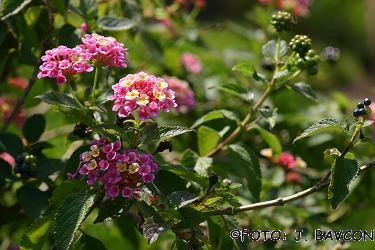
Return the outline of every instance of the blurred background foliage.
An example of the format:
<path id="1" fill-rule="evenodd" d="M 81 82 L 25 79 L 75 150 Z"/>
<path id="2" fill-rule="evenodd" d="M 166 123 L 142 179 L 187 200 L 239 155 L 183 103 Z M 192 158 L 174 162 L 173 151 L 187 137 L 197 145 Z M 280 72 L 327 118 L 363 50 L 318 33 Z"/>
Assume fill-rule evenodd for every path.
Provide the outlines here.
<path id="1" fill-rule="evenodd" d="M 228 109 L 243 118 L 250 108 L 239 100 L 211 88 L 226 83 L 238 83 L 252 91 L 257 100 L 265 88 L 262 84 L 231 70 L 238 62 L 251 61 L 262 74 L 270 75 L 260 49 L 268 40 L 277 38 L 276 32 L 269 24 L 271 14 L 275 12 L 274 5 L 261 5 L 257 0 L 207 0 L 207 6 L 200 11 L 189 6 L 187 10 L 179 8 L 174 12 L 163 7 L 163 1 L 141 0 L 143 1 L 119 0 L 97 1 L 97 14 L 88 12 L 81 15 L 64 7 L 65 1 L 50 1 L 54 14 L 52 45 L 76 46 L 82 33 L 80 27 L 85 21 L 89 26 L 89 32 L 95 31 L 114 37 L 128 48 L 130 63 L 128 68 L 105 72 L 101 86 L 104 90 L 127 74 L 143 70 L 155 75 L 170 75 L 188 81 L 195 94 L 197 103 L 195 109 L 182 114 L 176 112 L 162 115 L 155 120 L 161 124 L 190 126 L 201 116 L 214 109 Z M 238 139 L 257 152 L 261 160 L 263 175 L 262 201 L 288 195 L 313 186 L 330 167 L 323 159 L 323 150 L 335 147 L 342 151 L 347 139 L 343 134 L 323 134 L 292 145 L 293 139 L 313 123 L 324 117 L 333 117 L 342 121 L 346 118 L 353 119 L 351 114 L 357 102 L 367 97 L 375 101 L 373 83 L 375 66 L 373 17 L 375 9 L 371 0 L 344 1 L 336 0 L 325 1 L 315 0 L 310 7 L 308 16 L 296 18 L 298 23 L 292 34 L 285 34 L 284 40 L 288 41 L 296 34 L 307 34 L 312 39 L 314 50 L 321 55 L 318 75 L 313 77 L 305 75 L 299 76 L 299 80 L 309 83 L 317 91 L 319 102 L 307 99 L 285 88 L 281 89 L 264 104 L 278 109 L 278 121 L 272 131 L 282 142 L 283 150 L 301 158 L 307 163 L 307 168 L 300 169 L 301 179 L 299 183 L 285 183 L 286 170 L 273 165 L 259 152 L 268 146 L 257 132 L 251 132 Z M 369 218 L 375 216 L 375 192 L 371 187 L 375 180 L 375 171 L 369 171 L 357 178 L 351 187 L 353 191 L 343 203 L 335 210 L 330 209 L 325 190 L 282 207 L 273 207 L 247 212 L 240 216 L 240 225 L 252 229 L 263 228 L 293 233 L 295 229 L 305 229 L 309 237 L 307 242 L 294 243 L 290 236 L 286 242 L 252 242 L 251 249 L 331 249 L 337 242 L 315 242 L 312 238 L 313 229 L 345 229 L 375 230 L 373 223 Z M 32 0 L 19 14 L 0 22 L 0 93 L 14 99 L 19 98 L 32 74 L 35 62 L 40 52 L 42 39 L 47 35 L 48 14 L 43 0 Z M 53 147 L 44 149 L 43 154 L 50 158 L 68 158 L 80 142 L 71 133 L 76 122 L 73 118 L 54 111 L 55 107 L 46 106 L 33 97 L 53 89 L 67 92 L 64 85 L 57 87 L 54 79 L 38 79 L 25 100 L 23 107 L 29 116 L 35 113 L 41 113 L 45 116 L 47 128 L 41 139 L 49 142 Z M 110 250 L 126 245 L 128 249 L 147 249 L 147 241 L 125 218 L 92 226 L 93 218 L 84 223 L 83 228 L 89 235 L 99 238 Z M 25 217 L 0 225 L 0 249 L 12 249 L 10 245 L 17 245 L 23 233 L 31 222 Z M 176 162 L 187 147 L 197 150 L 196 135 L 190 134 L 173 139 L 173 154 L 162 154 L 158 161 Z M 104 29 L 95 21 L 105 15 L 129 18 L 138 24 L 125 31 Z M 180 58 L 185 51 L 197 55 L 202 65 L 202 72 L 194 75 L 182 66 Z M 373 160 L 374 149 L 362 146 L 354 150 L 361 165 Z M 19 186 L 13 185 L 10 190 L 2 190 L 1 206 L 9 207 L 17 202 L 12 195 Z M 167 249 L 174 238 L 170 233 L 165 233 L 148 249 Z M 214 121 L 204 124 L 221 132 L 228 125 L 227 136 L 235 127 L 235 121 L 221 122 Z M 78 81 L 85 84 L 76 86 L 79 96 L 83 96 L 86 88 L 92 83 L 91 75 L 83 74 Z M 218 156 L 213 167 L 217 173 L 225 175 L 229 162 Z M 340 49 L 337 60 L 324 60 L 324 51 L 329 46 Z M 244 187 L 234 192 L 243 204 L 250 204 L 251 196 Z M 360 241 L 344 245 L 353 249 L 369 249 L 375 243 Z M 7 131 L 22 136 L 22 131 L 15 124 L 11 124 Z M 227 228 L 220 249 L 225 249 L 225 237 L 230 241 Z M 79 9 L 80 1 L 70 0 L 70 4 Z M 108 120 L 115 119 L 115 114 L 108 112 Z M 25 23 L 18 22 L 20 15 L 25 16 Z M 58 185 L 62 180 L 62 176 L 55 176 Z M 165 1 L 166 6 L 171 6 L 174 1 Z M 373 128 L 369 128 L 365 132 L 368 136 Z"/>

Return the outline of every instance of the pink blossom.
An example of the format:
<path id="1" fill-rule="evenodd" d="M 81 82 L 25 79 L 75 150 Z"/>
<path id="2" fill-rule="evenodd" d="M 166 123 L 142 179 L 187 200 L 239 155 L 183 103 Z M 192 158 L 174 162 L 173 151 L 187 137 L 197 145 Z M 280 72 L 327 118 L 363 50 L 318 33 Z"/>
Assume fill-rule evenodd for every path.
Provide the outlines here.
<path id="1" fill-rule="evenodd" d="M 84 32 L 84 33 L 88 31 L 89 27 L 86 23 L 82 23 L 80 27 L 81 27 L 82 32 Z"/>
<path id="2" fill-rule="evenodd" d="M 13 167 L 17 164 L 16 163 L 14 157 L 10 155 L 10 154 L 6 152 L 2 152 L 1 154 L 0 152 L 0 159 L 1 159 L 8 163 Z"/>
<path id="3" fill-rule="evenodd" d="M 178 106 L 177 108 L 180 113 L 185 112 L 183 111 L 187 109 L 192 111 L 195 106 L 196 102 L 195 100 L 194 93 L 190 87 L 188 82 L 185 81 L 173 76 L 163 76 L 163 80 L 164 79 L 168 82 L 170 89 L 172 89 L 175 93 L 175 102 L 176 102 Z"/>
<path id="4" fill-rule="evenodd" d="M 168 84 L 164 79 L 149 75 L 145 72 L 141 72 L 136 74 L 130 74 L 120 79 L 118 83 L 112 86 L 114 93 L 114 95 L 108 99 L 115 102 L 112 111 L 118 111 L 119 117 L 128 117 L 132 111 L 138 109 L 138 117 L 142 120 L 146 120 L 153 116 L 158 116 L 160 108 L 165 112 L 169 112 L 169 107 L 177 107 L 175 100 L 174 91 L 168 88 Z"/>
<path id="5" fill-rule="evenodd" d="M 65 46 L 60 46 L 51 50 L 47 50 L 45 55 L 41 57 L 43 63 L 40 67 L 41 71 L 38 75 L 39 79 L 43 77 L 56 78 L 57 80 L 57 84 L 60 85 L 68 81 L 73 79 L 75 75 L 80 74 L 84 72 L 91 72 L 93 69 L 91 65 L 85 61 L 89 59 L 89 55 L 84 52 L 80 46 L 78 46 L 72 49 Z"/>
<path id="6" fill-rule="evenodd" d="M 122 192 L 122 196 L 125 197 L 129 197 L 131 196 L 133 192 L 132 188 L 128 187 L 125 187 Z"/>
<path id="7" fill-rule="evenodd" d="M 290 154 L 285 152 L 282 152 L 277 160 L 276 159 L 276 164 L 282 165 L 288 169 L 292 169 L 298 165 L 298 164 L 293 155 Z"/>
<path id="8" fill-rule="evenodd" d="M 202 68 L 202 66 L 197 56 L 191 53 L 183 53 L 181 56 L 181 61 L 183 66 L 190 72 L 195 75 L 197 75 L 201 72 Z"/>
<path id="9" fill-rule="evenodd" d="M 86 34 L 82 39 L 83 45 L 80 45 L 85 52 L 90 55 L 89 59 L 93 65 L 100 67 L 106 66 L 109 67 L 119 67 L 126 68 L 129 61 L 126 55 L 128 54 L 123 44 L 118 42 L 115 38 L 111 37 L 106 37 L 93 33 L 95 34 Z"/>
<path id="10" fill-rule="evenodd" d="M 149 183 L 153 181 L 155 177 L 154 174 L 146 174 L 142 176 L 143 180 L 145 183 Z"/>
<path id="11" fill-rule="evenodd" d="M 297 172 L 292 171 L 288 171 L 285 176 L 285 182 L 291 183 L 298 184 L 300 183 L 301 177 L 299 173 Z"/>

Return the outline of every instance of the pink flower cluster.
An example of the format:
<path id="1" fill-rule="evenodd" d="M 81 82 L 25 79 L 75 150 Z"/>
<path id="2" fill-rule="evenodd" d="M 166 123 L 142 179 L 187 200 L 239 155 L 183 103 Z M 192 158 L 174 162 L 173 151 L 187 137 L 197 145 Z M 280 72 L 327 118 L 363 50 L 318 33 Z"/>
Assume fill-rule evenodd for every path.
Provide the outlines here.
<path id="1" fill-rule="evenodd" d="M 38 75 L 37 74 L 38 78 L 47 77 L 52 78 L 56 78 L 58 86 L 64 83 L 69 80 L 73 79 L 74 75 L 83 73 L 84 72 L 89 72 L 93 70 L 92 66 L 86 62 L 89 58 L 87 54 L 78 46 L 72 49 L 65 46 L 59 46 L 51 50 L 47 50 L 45 55 L 41 58 L 44 63 L 40 67 L 41 71 Z"/>
<path id="2" fill-rule="evenodd" d="M 3 96 L 0 96 L 0 121 L 1 121 L 5 122 L 10 116 L 16 104 L 16 100 L 12 99 L 5 95 L 1 95 Z M 13 120 L 16 125 L 18 128 L 22 128 L 23 125 L 27 117 L 26 111 L 22 108 L 21 108 L 16 112 L 15 116 Z"/>
<path id="3" fill-rule="evenodd" d="M 79 46 L 89 55 L 89 59 L 94 66 L 103 67 L 101 66 L 114 67 L 120 67 L 125 68 L 127 67 L 126 63 L 130 62 L 129 61 L 126 56 L 128 54 L 122 43 L 117 42 L 115 38 L 111 37 L 106 37 L 96 34 L 91 34 L 93 35 L 86 34 L 84 38 L 82 38 L 83 45 Z"/>
<path id="4" fill-rule="evenodd" d="M 175 93 L 175 102 L 176 102 L 178 106 L 177 108 L 179 112 L 183 112 L 186 107 L 189 111 L 193 109 L 196 103 L 194 96 L 194 92 L 191 89 L 188 82 L 173 76 L 163 76 L 163 79 L 168 82 L 169 86 Z"/>
<path id="5" fill-rule="evenodd" d="M 144 72 L 140 72 L 136 74 L 130 74 L 120 79 L 118 83 L 112 86 L 114 92 L 114 96 L 108 98 L 115 101 L 112 110 L 118 112 L 119 117 L 127 117 L 134 110 L 138 108 L 138 116 L 140 120 L 146 120 L 153 116 L 157 116 L 162 109 L 165 112 L 169 112 L 169 107 L 178 107 L 174 99 L 175 98 L 174 91 L 168 88 L 168 84 L 164 79 L 150 75 Z"/>
<path id="6" fill-rule="evenodd" d="M 309 12 L 308 8 L 311 4 L 311 0 L 276 0 L 276 4 L 275 2 L 276 8 L 283 10 L 290 11 L 294 12 L 293 13 L 293 14 L 299 17 L 303 17 L 308 16 Z M 269 5 L 274 3 L 274 0 L 260 0 L 258 1 L 262 4 Z"/>
<path id="7" fill-rule="evenodd" d="M 126 57 L 127 53 L 124 45 L 116 41 L 116 39 L 112 37 L 106 37 L 95 34 L 90 35 L 86 34 L 82 40 L 83 44 L 79 45 L 74 48 L 69 48 L 65 46 L 59 46 L 51 50 L 47 50 L 45 55 L 41 57 L 43 63 L 40 67 L 41 71 L 38 75 L 38 78 L 47 77 L 52 78 L 56 78 L 58 85 L 60 85 L 68 81 L 73 79 L 75 75 L 85 72 L 91 72 L 93 69 L 92 65 L 102 67 L 102 66 L 126 68 L 129 61 Z"/>
<path id="8" fill-rule="evenodd" d="M 155 158 L 150 154 L 146 154 L 140 155 L 137 149 L 126 150 L 122 150 L 122 145 L 120 141 L 109 143 L 104 136 L 97 140 L 92 141 L 90 151 L 85 152 L 80 155 L 80 159 L 83 163 L 79 170 L 79 174 L 87 176 L 87 183 L 92 186 L 98 180 L 100 180 L 104 187 L 106 196 L 108 198 L 116 198 L 120 193 L 124 197 L 132 197 L 139 198 L 138 192 L 142 190 L 136 185 L 139 183 L 149 183 L 153 181 L 155 177 L 153 173 L 157 170 L 158 166 L 153 160 Z M 68 174 L 69 179 L 73 179 L 74 175 Z"/>
<path id="9" fill-rule="evenodd" d="M 183 53 L 181 56 L 181 61 L 183 66 L 190 72 L 195 75 L 197 75 L 201 72 L 202 68 L 202 66 L 200 62 L 198 57 L 196 55 L 189 53 Z"/>

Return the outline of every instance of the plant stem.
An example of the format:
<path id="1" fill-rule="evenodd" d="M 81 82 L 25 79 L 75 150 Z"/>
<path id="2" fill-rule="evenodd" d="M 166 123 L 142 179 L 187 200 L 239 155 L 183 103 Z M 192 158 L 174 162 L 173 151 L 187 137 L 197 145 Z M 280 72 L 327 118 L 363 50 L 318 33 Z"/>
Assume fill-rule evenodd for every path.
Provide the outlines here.
<path id="1" fill-rule="evenodd" d="M 66 84 L 67 85 L 70 92 L 73 97 L 78 105 L 85 111 L 86 111 L 86 109 L 80 102 L 74 93 L 74 92 L 71 86 L 70 81 L 67 81 Z"/>
<path id="2" fill-rule="evenodd" d="M 95 98 L 95 91 L 97 87 L 97 83 L 99 78 L 99 76 L 101 72 L 102 67 L 101 66 L 97 66 L 99 67 L 96 67 L 95 72 L 94 82 L 93 87 L 91 99 L 91 106 L 94 106 Z"/>

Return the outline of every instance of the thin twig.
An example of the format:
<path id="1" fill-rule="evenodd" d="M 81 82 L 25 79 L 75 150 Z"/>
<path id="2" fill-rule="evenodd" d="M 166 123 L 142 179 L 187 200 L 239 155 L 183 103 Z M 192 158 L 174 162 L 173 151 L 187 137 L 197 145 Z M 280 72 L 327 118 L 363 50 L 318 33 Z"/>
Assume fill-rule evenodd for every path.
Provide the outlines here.
<path id="1" fill-rule="evenodd" d="M 1 127 L 0 133 L 4 133 L 5 132 L 18 111 L 24 103 L 24 102 L 32 87 L 36 80 L 37 75 L 39 70 L 39 66 L 41 65 L 41 58 L 45 53 L 46 50 L 50 47 L 51 41 L 51 36 L 53 29 L 54 16 L 49 4 L 49 0 L 46 1 L 46 6 L 48 13 L 49 19 L 49 23 L 47 29 L 47 33 L 45 38 L 43 41 L 41 50 L 40 55 L 37 59 L 34 68 L 34 70 L 31 77 L 30 78 L 27 86 L 23 92 L 22 96 L 18 99 L 16 104 L 11 114 L 8 118 L 4 123 L 2 129 Z"/>
<path id="2" fill-rule="evenodd" d="M 273 200 L 242 206 L 235 208 L 226 208 L 215 210 L 212 215 L 228 215 L 235 214 L 241 212 L 253 210 L 261 208 L 269 207 L 274 206 L 282 206 L 287 203 L 289 203 L 293 201 L 298 200 L 311 194 L 320 191 L 325 187 L 329 186 L 330 182 L 329 180 L 322 181 L 326 178 L 324 178 L 317 183 L 317 184 L 312 187 L 302 191 L 290 196 L 285 197 L 281 197 Z M 360 167 L 357 174 L 359 175 L 363 172 L 375 166 L 375 161 L 366 164 Z"/>

